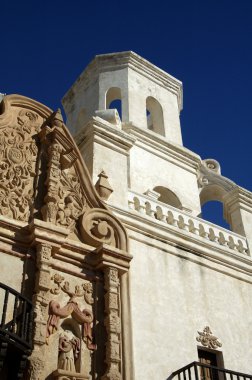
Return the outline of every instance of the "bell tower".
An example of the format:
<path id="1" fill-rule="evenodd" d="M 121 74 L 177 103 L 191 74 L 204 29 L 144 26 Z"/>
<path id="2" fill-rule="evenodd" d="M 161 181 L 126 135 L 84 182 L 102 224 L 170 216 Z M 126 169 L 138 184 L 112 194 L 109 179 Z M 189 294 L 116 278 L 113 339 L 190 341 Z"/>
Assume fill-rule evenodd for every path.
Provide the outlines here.
<path id="1" fill-rule="evenodd" d="M 167 138 L 170 142 L 182 145 L 180 122 L 179 116 L 182 108 L 182 83 L 173 77 L 149 62 L 132 51 L 127 52 L 113 53 L 96 56 L 66 94 L 63 100 L 63 104 L 67 115 L 68 123 L 74 134 L 78 133 L 79 129 L 83 127 L 95 113 L 97 111 L 103 111 L 109 109 L 111 104 L 115 100 L 121 100 L 121 119 L 123 123 L 131 123 L 138 127 L 151 130 Z"/>

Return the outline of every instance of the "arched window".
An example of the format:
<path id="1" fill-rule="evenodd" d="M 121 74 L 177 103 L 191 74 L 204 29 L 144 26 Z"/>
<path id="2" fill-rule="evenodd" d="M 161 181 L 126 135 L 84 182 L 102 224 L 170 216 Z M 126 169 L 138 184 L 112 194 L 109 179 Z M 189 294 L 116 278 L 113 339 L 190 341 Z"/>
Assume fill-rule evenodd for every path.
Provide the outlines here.
<path id="1" fill-rule="evenodd" d="M 179 199 L 172 191 L 165 187 L 161 186 L 156 186 L 153 190 L 160 194 L 160 196 L 158 199 L 158 201 L 162 202 L 177 208 L 181 209 L 182 207 L 182 205 Z"/>
<path id="2" fill-rule="evenodd" d="M 229 225 L 224 218 L 223 213 L 223 205 L 220 201 L 216 201 L 212 200 L 205 203 L 202 207 L 202 211 L 201 216 L 202 218 L 215 224 L 227 229 L 231 229 Z"/>
<path id="3" fill-rule="evenodd" d="M 214 184 L 210 184 L 212 185 L 205 186 L 200 193 L 200 197 L 202 212 L 200 216 L 202 218 L 222 227 L 227 229 L 231 229 L 229 225 L 224 218 L 223 209 L 223 199 L 226 193 L 225 189 L 221 186 Z"/>
<path id="4" fill-rule="evenodd" d="M 146 98 L 146 109 L 147 127 L 148 129 L 153 131 L 163 136 L 165 136 L 164 124 L 163 115 L 163 111 L 161 106 L 159 102 L 154 98 L 150 96 Z"/>
<path id="5" fill-rule="evenodd" d="M 106 109 L 117 109 L 119 115 L 122 120 L 122 106 L 121 93 L 121 89 L 117 87 L 112 87 L 107 91 L 106 96 Z"/>

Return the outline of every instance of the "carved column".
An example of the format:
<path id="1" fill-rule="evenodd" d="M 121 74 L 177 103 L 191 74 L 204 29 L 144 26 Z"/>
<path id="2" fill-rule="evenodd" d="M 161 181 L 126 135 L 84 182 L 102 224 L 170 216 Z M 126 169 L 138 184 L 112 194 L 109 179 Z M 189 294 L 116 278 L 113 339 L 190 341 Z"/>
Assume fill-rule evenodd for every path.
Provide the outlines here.
<path id="1" fill-rule="evenodd" d="M 108 267 L 104 269 L 105 284 L 105 288 L 106 292 L 105 297 L 105 311 L 106 313 L 105 324 L 108 336 L 106 347 L 106 356 L 107 370 L 105 374 L 102 378 L 102 380 L 122 380 L 121 369 L 121 331 L 119 293 L 120 289 L 119 288 L 120 282 L 119 280 L 118 269 L 113 267 Z"/>
<path id="2" fill-rule="evenodd" d="M 36 261 L 37 267 L 37 272 L 35 288 L 35 294 L 33 300 L 35 306 L 34 345 L 34 349 L 32 354 L 30 358 L 30 380 L 42 380 L 42 372 L 45 365 L 44 358 L 44 354 L 46 339 L 47 312 L 49 300 L 50 280 L 51 275 L 50 270 L 51 260 L 52 246 L 44 242 L 37 245 L 37 257 Z"/>
<path id="3" fill-rule="evenodd" d="M 48 188 L 48 192 L 45 198 L 46 205 L 44 206 L 42 211 L 43 215 L 45 221 L 48 221 L 52 223 L 56 223 L 56 218 L 58 210 L 58 203 L 59 199 L 58 192 L 60 181 L 61 171 L 60 156 L 62 149 L 58 143 L 54 141 L 48 149 L 48 170 L 46 184 Z"/>

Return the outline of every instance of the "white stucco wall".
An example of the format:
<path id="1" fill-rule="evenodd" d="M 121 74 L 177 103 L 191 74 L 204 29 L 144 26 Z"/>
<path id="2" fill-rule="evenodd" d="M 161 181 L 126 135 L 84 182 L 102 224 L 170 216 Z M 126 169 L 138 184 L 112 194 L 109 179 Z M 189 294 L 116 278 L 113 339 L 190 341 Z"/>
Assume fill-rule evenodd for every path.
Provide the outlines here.
<path id="1" fill-rule="evenodd" d="M 215 270 L 207 267 L 202 258 L 202 265 L 183 258 L 179 257 L 180 253 L 179 249 L 172 249 L 173 254 L 169 253 L 169 245 L 163 245 L 164 249 L 156 248 L 154 238 L 151 245 L 139 242 L 131 238 L 130 243 L 130 250 L 133 257 L 131 264 L 131 293 L 135 379 L 140 380 L 165 379 L 174 371 L 198 359 L 197 354 L 197 346 L 201 344 L 196 341 L 197 331 L 202 331 L 205 326 L 210 326 L 213 334 L 218 337 L 222 344 L 220 350 L 223 354 L 224 362 L 226 368 L 251 374 L 252 368 L 252 348 L 251 344 L 252 334 L 251 324 L 252 320 L 252 285 L 227 275 L 220 272 L 221 268 L 217 266 Z"/>

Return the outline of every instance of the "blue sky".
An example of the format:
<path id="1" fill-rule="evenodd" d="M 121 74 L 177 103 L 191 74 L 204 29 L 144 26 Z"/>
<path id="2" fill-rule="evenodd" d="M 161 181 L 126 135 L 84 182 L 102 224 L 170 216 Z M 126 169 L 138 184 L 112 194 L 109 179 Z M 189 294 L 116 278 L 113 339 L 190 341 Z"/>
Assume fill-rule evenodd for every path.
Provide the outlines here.
<path id="1" fill-rule="evenodd" d="M 128 50 L 134 51 L 182 81 L 184 88 L 184 109 L 181 115 L 182 134 L 185 146 L 199 154 L 203 158 L 214 158 L 220 162 L 222 173 L 243 187 L 252 190 L 251 164 L 252 110 L 252 1 L 248 0 L 172 0 L 158 0 L 154 2 L 134 1 L 70 1 L 16 1 L 9 2 L 5 0 L 1 5 L 1 19 L 0 91 L 8 94 L 17 93 L 33 98 L 54 109 L 58 108 L 62 97 L 94 55 L 104 53 Z"/>

